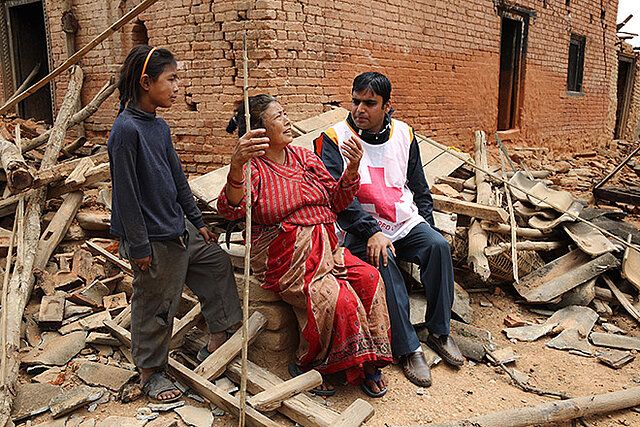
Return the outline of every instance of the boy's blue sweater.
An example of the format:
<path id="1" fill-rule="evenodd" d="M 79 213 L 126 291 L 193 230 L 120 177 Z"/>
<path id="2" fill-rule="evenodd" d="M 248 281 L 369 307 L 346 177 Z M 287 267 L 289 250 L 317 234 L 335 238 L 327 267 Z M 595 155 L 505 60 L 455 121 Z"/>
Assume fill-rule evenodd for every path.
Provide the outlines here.
<path id="1" fill-rule="evenodd" d="M 178 156 L 172 143 L 169 127 L 165 121 L 152 114 L 138 109 L 131 102 L 115 121 L 108 142 L 108 147 L 112 184 L 112 202 L 111 233 L 126 240 L 130 247 L 129 257 L 138 259 L 151 255 L 150 241 L 169 240 L 183 235 L 185 231 L 185 214 L 197 229 L 205 226 L 200 211 L 196 205 Z"/>

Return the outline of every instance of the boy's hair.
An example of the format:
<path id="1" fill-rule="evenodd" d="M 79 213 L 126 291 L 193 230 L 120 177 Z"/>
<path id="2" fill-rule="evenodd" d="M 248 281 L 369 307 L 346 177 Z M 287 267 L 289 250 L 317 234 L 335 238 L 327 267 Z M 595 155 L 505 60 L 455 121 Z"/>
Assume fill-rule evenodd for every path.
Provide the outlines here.
<path id="1" fill-rule="evenodd" d="M 142 76 L 143 67 L 149 53 L 153 48 L 147 45 L 139 45 L 132 48 L 127 57 L 121 69 L 118 84 L 120 104 L 120 112 L 125 108 L 127 103 L 131 101 L 138 102 L 139 96 L 140 80 Z M 155 81 L 164 70 L 167 65 L 177 65 L 176 61 L 173 55 L 169 50 L 162 48 L 157 48 L 149 57 L 145 70 L 145 74 Z"/>
<path id="2" fill-rule="evenodd" d="M 370 90 L 383 98 L 383 104 L 386 104 L 390 98 L 392 87 L 391 83 L 387 77 L 378 72 L 365 72 L 356 77 L 353 82 L 352 93 L 364 90 Z"/>
<path id="3" fill-rule="evenodd" d="M 266 110 L 272 102 L 277 102 L 276 98 L 272 96 L 264 94 L 249 97 L 250 123 L 251 129 L 264 128 L 263 116 Z M 232 133 L 237 129 L 240 136 L 244 135 L 246 132 L 246 126 L 244 101 L 238 102 L 234 116 L 230 120 L 225 131 Z"/>

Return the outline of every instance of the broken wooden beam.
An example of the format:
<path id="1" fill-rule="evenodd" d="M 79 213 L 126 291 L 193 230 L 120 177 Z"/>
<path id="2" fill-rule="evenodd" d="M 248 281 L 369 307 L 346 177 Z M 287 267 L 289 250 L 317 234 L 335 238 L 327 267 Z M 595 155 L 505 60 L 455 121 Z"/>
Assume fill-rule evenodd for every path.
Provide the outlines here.
<path id="1" fill-rule="evenodd" d="M 238 329 L 230 338 L 211 354 L 194 370 L 196 374 L 200 375 L 208 380 L 214 379 L 220 376 L 225 370 L 227 365 L 241 352 L 242 346 L 242 330 Z M 250 344 L 266 326 L 268 320 L 259 311 L 255 311 L 249 318 L 247 328 L 247 338 Z"/>
<path id="2" fill-rule="evenodd" d="M 487 220 L 499 223 L 506 223 L 509 219 L 508 213 L 502 208 L 494 206 L 488 206 L 480 204 L 433 194 L 432 196 L 434 204 L 434 209 L 444 212 L 449 212 Z"/>
<path id="3" fill-rule="evenodd" d="M 283 401 L 299 393 L 310 390 L 322 384 L 323 380 L 322 376 L 317 370 L 311 370 L 265 390 L 247 399 L 247 404 L 259 411 L 264 412 L 273 411 L 280 407 Z"/>
<path id="4" fill-rule="evenodd" d="M 15 144 L 0 136 L 0 161 L 5 172 L 9 189 L 15 193 L 21 191 L 30 186 L 34 179 L 34 178 L 29 167 L 26 163 L 19 148 Z"/>
<path id="5" fill-rule="evenodd" d="M 53 253 L 58 245 L 62 240 L 81 205 L 84 195 L 82 191 L 77 191 L 67 195 L 62 204 L 45 230 L 40 239 L 36 252 L 34 263 L 34 268 L 44 269 L 50 257 Z"/>
<path id="6" fill-rule="evenodd" d="M 494 427 L 523 427 L 540 424 L 554 423 L 616 411 L 640 405 L 640 386 L 629 389 L 608 393 L 543 403 L 505 411 L 488 414 L 462 420 L 431 424 L 432 427 L 458 427 L 471 426 Z"/>
<path id="7" fill-rule="evenodd" d="M 371 404 L 361 399 L 356 399 L 350 406 L 345 409 L 336 421 L 334 425 L 337 427 L 358 427 L 373 417 L 374 413 L 374 409 Z"/>
<path id="8" fill-rule="evenodd" d="M 516 227 L 516 235 L 520 237 L 539 239 L 547 238 L 551 238 L 558 237 L 559 233 L 555 231 L 547 232 L 534 228 Z M 501 234 L 510 235 L 511 231 L 511 226 L 508 224 L 495 223 L 487 221 L 482 221 L 481 224 L 483 230 Z"/>
<path id="9" fill-rule="evenodd" d="M 521 241 L 516 243 L 515 248 L 518 251 L 549 251 L 565 247 L 567 243 L 562 241 Z M 508 242 L 501 242 L 496 245 L 485 247 L 485 255 L 490 256 L 494 256 L 509 250 L 512 249 L 512 244 Z"/>
<path id="10" fill-rule="evenodd" d="M 94 242 L 90 241 L 85 242 L 87 247 L 94 255 L 96 254 L 104 256 L 109 262 L 111 262 L 120 268 L 126 273 L 133 276 L 133 271 L 129 262 L 122 260 Z"/>
<path id="11" fill-rule="evenodd" d="M 170 344 L 171 349 L 179 347 L 182 343 L 184 336 L 188 332 L 199 322 L 202 317 L 201 312 L 201 306 L 198 302 L 191 310 L 180 319 L 174 322 Z"/>
<path id="12" fill-rule="evenodd" d="M 172 373 L 182 382 L 194 390 L 203 397 L 207 399 L 217 406 L 237 416 L 239 415 L 240 402 L 238 397 L 232 396 L 203 377 L 197 374 L 174 359 L 169 358 L 169 367 Z M 250 406 L 246 406 L 246 420 L 248 425 L 260 427 L 277 427 L 281 425 L 271 420 Z"/>
<path id="13" fill-rule="evenodd" d="M 83 229 L 87 230 L 100 231 L 109 230 L 111 217 L 110 214 L 82 212 L 79 212 L 76 216 L 78 223 Z"/>
<path id="14" fill-rule="evenodd" d="M 282 402 L 282 404 L 277 410 L 285 416 L 301 425 L 309 427 L 332 427 L 340 414 L 323 405 L 320 404 L 305 394 L 299 394 Z M 252 362 L 248 360 L 247 367 L 247 387 L 249 392 L 256 394 L 284 382 L 281 378 Z M 226 376 L 239 384 L 242 370 L 240 358 L 236 358 L 233 362 L 228 365 L 226 371 Z"/>

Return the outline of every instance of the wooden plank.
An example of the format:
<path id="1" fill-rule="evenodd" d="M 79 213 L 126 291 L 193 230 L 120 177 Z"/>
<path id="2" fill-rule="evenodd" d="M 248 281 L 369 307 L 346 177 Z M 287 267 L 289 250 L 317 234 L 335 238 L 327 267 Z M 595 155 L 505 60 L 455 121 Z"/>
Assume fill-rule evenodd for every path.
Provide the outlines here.
<path id="1" fill-rule="evenodd" d="M 310 390 L 322 384 L 323 380 L 322 375 L 316 370 L 309 371 L 276 385 L 257 394 L 247 399 L 247 403 L 252 407 L 259 411 L 264 412 L 273 411 L 280 407 L 283 401 L 299 393 Z"/>
<path id="2" fill-rule="evenodd" d="M 129 331 L 117 324 L 112 320 L 105 320 L 103 323 L 107 330 L 125 346 L 129 348 L 131 347 L 131 334 Z"/>
<path id="3" fill-rule="evenodd" d="M 506 223 L 509 218 L 508 214 L 503 208 L 475 203 L 432 194 L 434 205 L 434 209 L 444 212 L 449 212 L 487 220 L 499 223 Z"/>
<path id="4" fill-rule="evenodd" d="M 238 329 L 230 338 L 211 354 L 194 370 L 196 374 L 200 375 L 208 380 L 212 380 L 220 376 L 225 370 L 227 365 L 239 354 L 242 349 L 242 330 Z M 247 325 L 248 331 L 248 338 L 250 344 L 266 326 L 268 320 L 259 311 L 255 311 L 250 317 Z"/>
<path id="5" fill-rule="evenodd" d="M 579 250 L 574 250 L 536 270 L 521 279 L 519 283 L 514 283 L 514 286 L 520 295 L 530 302 L 548 302 L 561 295 L 565 292 L 601 274 L 610 269 L 619 267 L 620 263 L 612 254 L 608 253 L 592 260 L 587 254 Z"/>
<path id="6" fill-rule="evenodd" d="M 172 373 L 182 382 L 194 390 L 203 397 L 207 399 L 217 406 L 237 416 L 239 415 L 239 399 L 232 396 L 203 377 L 195 373 L 170 357 L 169 360 L 169 367 Z M 256 410 L 249 406 L 246 406 L 246 417 L 247 425 L 261 427 L 278 427 L 281 425 L 266 417 Z"/>
<path id="7" fill-rule="evenodd" d="M 425 175 L 429 186 L 432 186 L 435 182 L 436 177 L 441 176 L 447 176 L 464 164 L 464 161 L 447 152 L 447 147 L 432 140 L 429 140 L 441 147 L 441 150 L 426 141 L 426 137 L 416 134 L 416 139 L 418 143 Z"/>
<path id="8" fill-rule="evenodd" d="M 340 414 L 323 405 L 318 403 L 307 395 L 303 394 L 299 394 L 282 402 L 282 405 L 276 410 L 301 425 L 309 427 L 331 427 L 338 418 Z M 250 361 L 247 366 L 247 383 L 248 391 L 255 394 L 284 382 L 284 381 L 274 374 Z M 226 375 L 232 380 L 239 384 L 242 369 L 240 359 L 236 358 L 232 363 L 227 366 Z"/>
<path id="9" fill-rule="evenodd" d="M 343 412 L 340 417 L 336 420 L 335 425 L 337 427 L 358 427 L 373 417 L 375 411 L 372 405 L 361 399 L 357 399 L 348 407 Z"/>
<path id="10" fill-rule="evenodd" d="M 594 197 L 597 199 L 615 202 L 625 203 L 637 206 L 640 206 L 640 195 L 636 192 L 630 190 L 623 187 L 619 187 L 607 186 L 608 187 L 594 188 L 593 193 Z"/>
<path id="11" fill-rule="evenodd" d="M 329 126 L 333 126 L 334 124 L 346 119 L 349 111 L 343 108 L 337 108 L 325 112 L 313 117 L 299 121 L 294 124 L 299 130 L 305 134 L 315 131 L 322 127 Z"/>
<path id="12" fill-rule="evenodd" d="M 191 310 L 180 319 L 174 322 L 170 344 L 170 348 L 173 349 L 179 347 L 182 343 L 185 334 L 191 330 L 200 320 L 202 318 L 201 313 L 201 306 L 198 302 Z"/>
<path id="13" fill-rule="evenodd" d="M 90 241 L 85 242 L 85 243 L 89 250 L 95 254 L 98 254 L 103 256 L 109 261 L 113 263 L 123 270 L 126 273 L 133 276 L 133 272 L 130 263 L 124 260 L 122 260 L 94 242 Z"/>
<path id="14" fill-rule="evenodd" d="M 65 197 L 64 201 L 56 213 L 41 237 L 35 255 L 34 268 L 44 268 L 53 252 L 62 240 L 75 216 L 82 202 L 83 196 L 83 191 L 78 191 L 72 193 Z"/>

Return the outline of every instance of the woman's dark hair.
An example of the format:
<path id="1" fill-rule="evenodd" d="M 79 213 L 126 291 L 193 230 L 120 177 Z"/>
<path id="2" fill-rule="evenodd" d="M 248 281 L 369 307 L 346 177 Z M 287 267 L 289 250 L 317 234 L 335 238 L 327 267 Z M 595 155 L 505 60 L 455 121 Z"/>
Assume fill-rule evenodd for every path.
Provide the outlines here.
<path id="1" fill-rule="evenodd" d="M 127 57 L 121 69 L 118 85 L 120 96 L 120 112 L 125 108 L 127 103 L 131 101 L 137 102 L 139 95 L 138 91 L 142 74 L 143 67 L 149 53 L 153 48 L 147 45 L 139 45 L 132 48 Z M 174 56 L 169 50 L 162 48 L 158 48 L 151 54 L 144 73 L 148 75 L 154 82 L 164 70 L 167 65 L 177 65 Z"/>
<path id="2" fill-rule="evenodd" d="M 276 98 L 272 96 L 264 94 L 249 97 L 250 125 L 252 129 L 265 128 L 263 120 L 264 113 L 272 102 L 277 102 Z M 237 129 L 240 136 L 244 135 L 246 132 L 246 126 L 244 101 L 238 102 L 234 116 L 230 120 L 225 131 L 232 133 Z"/>
<path id="3" fill-rule="evenodd" d="M 383 104 L 386 104 L 390 98 L 392 87 L 391 83 L 387 77 L 380 73 L 376 72 L 365 72 L 356 77 L 353 82 L 352 93 L 364 90 L 370 90 L 383 98 Z"/>

